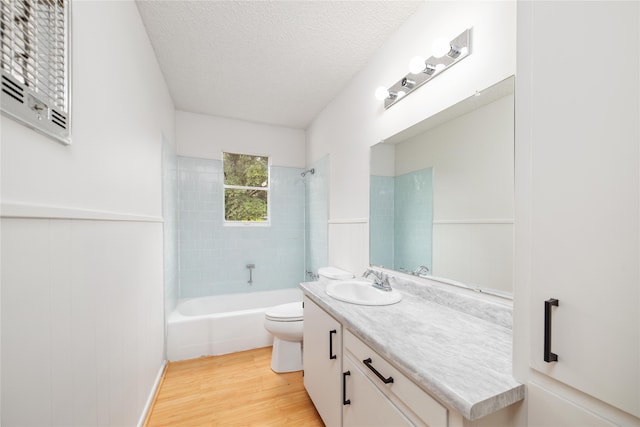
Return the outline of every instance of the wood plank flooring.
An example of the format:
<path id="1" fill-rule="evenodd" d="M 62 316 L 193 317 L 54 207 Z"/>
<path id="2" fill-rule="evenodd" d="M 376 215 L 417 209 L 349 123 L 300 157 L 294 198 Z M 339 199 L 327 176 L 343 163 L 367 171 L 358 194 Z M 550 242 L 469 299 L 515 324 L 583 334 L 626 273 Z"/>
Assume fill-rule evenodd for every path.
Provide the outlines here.
<path id="1" fill-rule="evenodd" d="M 301 372 L 277 374 L 270 369 L 271 347 L 257 349 L 226 355 L 202 358 L 186 361 L 169 363 L 162 382 L 155 397 L 154 403 L 145 423 L 145 427 L 178 426 L 307 426 L 312 427 L 324 425 L 304 388 Z"/>

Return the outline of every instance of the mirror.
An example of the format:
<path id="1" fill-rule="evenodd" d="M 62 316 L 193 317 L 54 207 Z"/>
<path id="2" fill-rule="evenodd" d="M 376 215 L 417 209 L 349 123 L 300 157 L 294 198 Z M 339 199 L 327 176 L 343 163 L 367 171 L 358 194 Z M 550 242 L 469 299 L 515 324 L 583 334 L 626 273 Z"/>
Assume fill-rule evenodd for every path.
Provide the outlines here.
<path id="1" fill-rule="evenodd" d="M 513 288 L 514 188 L 514 78 L 510 77 L 372 147 L 371 153 L 370 212 L 370 264 L 500 295 L 509 295 Z"/>

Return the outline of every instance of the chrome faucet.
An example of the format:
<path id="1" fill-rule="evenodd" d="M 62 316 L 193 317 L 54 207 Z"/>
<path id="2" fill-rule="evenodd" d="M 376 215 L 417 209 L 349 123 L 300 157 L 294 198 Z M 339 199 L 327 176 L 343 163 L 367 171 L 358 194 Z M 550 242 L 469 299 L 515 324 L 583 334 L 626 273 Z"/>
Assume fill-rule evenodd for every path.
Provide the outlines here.
<path id="1" fill-rule="evenodd" d="M 368 269 L 363 273 L 363 277 L 367 278 L 368 276 L 373 275 L 374 277 L 372 286 L 376 288 L 387 292 L 392 291 L 392 288 L 389 281 L 389 276 L 380 271 L 377 271 L 372 269 Z"/>
<path id="2" fill-rule="evenodd" d="M 429 271 L 430 271 L 428 267 L 422 265 L 418 267 L 410 274 L 420 277 L 424 277 L 428 275 Z"/>

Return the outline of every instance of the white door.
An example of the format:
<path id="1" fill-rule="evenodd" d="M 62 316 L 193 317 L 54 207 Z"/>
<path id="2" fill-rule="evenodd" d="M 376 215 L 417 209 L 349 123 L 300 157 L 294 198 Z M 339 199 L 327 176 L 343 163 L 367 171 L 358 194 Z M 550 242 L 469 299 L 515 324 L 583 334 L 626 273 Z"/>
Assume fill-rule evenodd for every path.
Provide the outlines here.
<path id="1" fill-rule="evenodd" d="M 528 65 L 517 70 L 523 91 L 516 93 L 516 125 L 525 143 L 516 147 L 526 159 L 517 165 L 528 169 L 523 186 L 518 187 L 516 198 L 526 199 L 526 212 L 516 221 L 530 240 L 520 253 L 531 252 L 520 264 L 529 271 L 526 278 L 530 292 L 531 367 L 575 388 L 636 416 L 640 416 L 640 184 L 640 108 L 639 29 L 640 4 L 636 2 L 532 2 L 527 5 L 533 16 L 522 36 L 531 38 L 528 49 L 521 53 Z M 544 360 L 545 326 L 545 301 L 557 298 L 557 306 L 549 304 L 549 362 Z M 597 76 L 591 72 L 594 64 L 602 64 L 604 73 Z"/>

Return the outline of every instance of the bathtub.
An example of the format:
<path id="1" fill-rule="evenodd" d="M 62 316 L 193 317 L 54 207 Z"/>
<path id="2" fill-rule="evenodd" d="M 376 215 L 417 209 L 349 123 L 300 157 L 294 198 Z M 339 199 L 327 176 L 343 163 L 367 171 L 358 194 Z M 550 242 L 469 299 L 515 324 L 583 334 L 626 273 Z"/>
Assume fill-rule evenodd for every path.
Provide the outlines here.
<path id="1" fill-rule="evenodd" d="M 297 288 L 279 290 L 212 296 L 181 300 L 174 311 L 169 316 L 167 326 L 167 358 L 171 361 L 191 359 L 203 356 L 220 355 L 273 345 L 273 336 L 264 329 L 264 313 L 267 308 L 277 305 L 291 302 L 302 301 L 302 291 Z"/>

